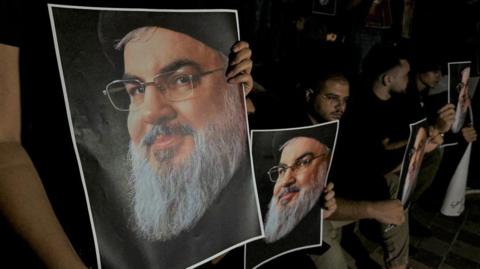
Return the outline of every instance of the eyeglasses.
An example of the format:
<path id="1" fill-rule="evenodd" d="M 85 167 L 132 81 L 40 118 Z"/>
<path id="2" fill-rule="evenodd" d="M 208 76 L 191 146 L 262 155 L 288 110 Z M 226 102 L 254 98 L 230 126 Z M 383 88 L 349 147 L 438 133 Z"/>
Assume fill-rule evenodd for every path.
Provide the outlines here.
<path id="1" fill-rule="evenodd" d="M 328 153 L 324 153 L 318 155 L 308 154 L 298 159 L 290 166 L 284 165 L 286 164 L 275 166 L 273 167 L 268 170 L 267 173 L 271 182 L 275 183 L 276 181 L 284 176 L 289 168 L 294 172 L 298 174 L 305 172 L 306 168 L 308 168 L 314 159 L 316 159 L 328 155 Z"/>
<path id="2" fill-rule="evenodd" d="M 336 106 L 340 105 L 345 106 L 347 106 L 349 102 L 349 98 L 347 97 L 343 98 L 343 99 L 339 96 L 338 95 L 329 93 L 330 94 L 320 94 L 320 96 L 324 99 L 331 105 Z"/>
<path id="3" fill-rule="evenodd" d="M 155 76 L 151 82 L 144 82 L 138 79 L 131 79 L 115 80 L 109 83 L 103 91 L 103 94 L 107 96 L 115 109 L 121 111 L 128 111 L 137 108 L 143 104 L 145 92 L 147 87 L 152 85 L 162 92 L 163 95 L 168 101 L 173 102 L 185 100 L 193 97 L 193 89 L 198 86 L 202 77 L 226 69 L 223 67 L 199 73 L 191 68 L 185 68 L 170 72 L 161 73 Z"/>

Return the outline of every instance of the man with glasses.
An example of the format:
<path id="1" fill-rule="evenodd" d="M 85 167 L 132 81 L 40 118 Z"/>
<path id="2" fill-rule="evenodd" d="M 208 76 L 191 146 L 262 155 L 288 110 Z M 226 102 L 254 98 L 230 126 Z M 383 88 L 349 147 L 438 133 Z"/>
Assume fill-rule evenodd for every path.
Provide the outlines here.
<path id="1" fill-rule="evenodd" d="M 204 259 L 232 245 L 259 235 L 260 231 L 247 145 L 247 131 L 242 88 L 238 83 L 247 82 L 250 89 L 252 81 L 249 73 L 252 66 L 248 44 L 239 41 L 232 49 L 238 56 L 229 64 L 227 56 L 230 52 L 230 44 L 222 44 L 222 34 L 204 30 L 206 26 L 217 25 L 222 28 L 221 14 L 173 14 L 177 22 L 157 19 L 151 14 L 124 14 L 120 12 L 106 12 L 101 16 L 100 35 L 106 45 L 116 40 L 115 48 L 122 53 L 122 78 L 111 81 L 103 92 L 109 99 L 116 110 L 128 112 L 127 126 L 130 139 L 129 155 L 131 162 L 131 177 L 134 229 L 140 237 L 156 243 L 165 242 L 161 251 L 168 252 L 167 257 L 174 257 L 170 263 L 164 263 L 166 267 L 185 265 L 185 249 L 193 248 L 198 259 Z M 231 74 L 238 74 L 233 80 Z M 167 18 L 172 14 L 162 14 Z"/>
<path id="2" fill-rule="evenodd" d="M 334 72 L 320 76 L 313 86 L 313 87 L 307 89 L 305 98 L 307 103 L 308 111 L 308 116 L 313 124 L 318 123 L 336 120 L 340 120 L 346 110 L 350 94 L 350 87 L 349 82 L 343 74 Z"/>
<path id="3" fill-rule="evenodd" d="M 330 150 L 322 140 L 319 134 L 312 135 L 306 134 L 302 134 L 294 132 L 297 136 L 292 137 L 292 133 L 278 133 L 274 138 L 274 146 L 275 156 L 280 156 L 278 164 L 270 169 L 268 173 L 270 180 L 275 183 L 272 198 L 270 202 L 265 225 L 265 239 L 267 243 L 272 243 L 280 239 L 289 233 L 307 214 L 315 205 L 323 190 L 330 161 Z"/>
<path id="4" fill-rule="evenodd" d="M 35 13 L 35 19 L 38 23 L 37 33 L 45 38 L 40 40 L 17 21 L 6 18 L 0 41 L 0 72 L 3 78 L 0 82 L 0 110 L 1 114 L 0 143 L 1 213 L 49 268 L 86 268 L 74 249 L 78 249 L 84 262 L 94 265 L 95 257 L 89 221 L 86 211 L 83 190 L 75 159 L 63 102 L 51 101 L 63 99 L 48 18 L 46 2 L 40 1 L 32 9 L 46 11 Z M 221 90 L 233 93 L 241 100 L 243 92 L 238 87 L 238 83 L 244 83 L 246 92 L 252 87 L 250 52 L 247 44 L 240 42 L 233 49 L 234 54 L 230 62 L 229 74 L 220 71 L 185 79 L 181 77 L 177 80 L 180 85 L 191 83 L 194 93 L 183 101 L 171 102 L 163 98 L 164 89 L 171 86 L 160 85 L 158 91 L 151 85 L 145 85 L 144 104 L 138 108 L 128 105 L 129 121 L 133 126 L 131 134 L 145 132 L 153 127 L 147 122 L 150 115 L 153 120 L 152 94 L 157 97 L 158 111 L 176 111 L 170 115 L 170 123 L 181 115 L 186 118 L 186 110 L 200 117 L 204 116 L 206 121 L 212 120 L 213 109 L 217 108 L 216 114 L 223 114 L 226 106 L 216 98 L 207 103 L 202 93 L 212 87 L 212 80 L 224 82 L 216 86 L 214 97 L 224 97 Z M 121 241 L 135 246 L 116 251 L 118 259 L 107 265 L 111 267 L 147 268 L 147 264 L 156 259 L 169 264 L 160 268 L 174 268 L 190 262 L 184 254 L 190 251 L 204 258 L 204 249 L 218 251 L 217 239 L 225 234 L 231 226 L 221 226 L 205 220 L 200 224 L 225 233 L 196 233 L 195 244 L 184 237 L 177 240 L 177 247 L 165 248 L 161 251 L 151 245 L 139 247 L 122 234 L 122 228 L 112 225 L 108 231 Z M 163 135 L 150 136 L 156 148 L 148 159 L 149 163 L 161 166 L 165 162 L 181 163 L 180 151 L 186 151 L 192 139 L 177 134 L 173 123 L 158 131 Z M 209 211 L 210 215 L 231 210 L 241 218 L 241 225 L 234 220 L 225 219 L 226 224 L 231 220 L 243 238 L 232 240 L 241 240 L 258 231 L 240 231 L 252 227 L 251 222 L 258 222 L 257 215 L 241 209 L 255 207 L 254 199 L 247 196 L 240 196 L 241 204 L 237 201 L 220 202 Z M 13 264 L 3 258 L 6 268 L 40 268 L 40 264 L 22 243 L 21 253 L 17 251 L 19 242 L 16 235 L 14 240 L 0 236 L 12 250 L 1 257 L 12 257 Z M 249 169 L 245 168 L 243 159 L 239 158 L 240 153 L 236 152 L 231 155 L 242 161 L 237 166 L 235 176 L 230 175 L 230 188 L 239 193 L 251 193 Z M 144 266 L 129 266 L 120 256 L 129 256 L 134 247 L 150 252 L 140 259 Z M 220 64 L 213 69 L 227 66 L 226 57 L 232 44 L 226 44 L 228 51 L 221 54 L 203 44 L 203 51 L 214 57 Z M 14 17 L 19 17 L 21 3 L 8 1 L 4 10 Z M 140 77 L 138 70 L 131 71 L 133 64 L 130 57 L 124 67 L 140 81 L 152 81 L 154 77 Z M 154 151 L 159 152 L 167 148 L 172 149 L 171 157 L 163 155 L 164 162 L 157 162 Z M 75 239 L 71 244 L 54 213 L 59 214 L 66 231 Z M 202 47 L 201 42 L 180 42 L 179 47 Z M 49 85 L 47 91 L 37 92 L 39 80 Z M 6 221 L 2 221 L 2 234 L 13 235 L 13 229 L 4 229 Z M 128 41 L 124 52 L 132 52 L 133 41 Z M 42 184 L 42 179 L 55 208 L 54 212 Z M 198 112 L 198 107 L 206 107 L 209 115 Z M 224 191 L 225 197 L 236 198 L 236 194 Z M 240 125 L 233 130 L 240 133 L 244 125 Z M 22 142 L 20 136 L 20 126 L 29 127 L 23 129 Z M 246 135 L 243 140 L 241 153 L 246 146 Z M 199 66 L 209 68 L 203 60 Z M 142 57 L 145 66 L 151 62 Z M 20 108 L 20 76 L 22 103 Z M 19 49 L 22 56 L 23 61 L 19 61 Z M 234 106 L 243 107 L 241 101 Z M 138 88 L 135 92 L 141 94 L 142 89 Z M 222 159 L 228 159 L 227 155 L 221 155 Z M 170 145 L 167 134 L 171 134 Z M 168 53 L 173 56 L 173 49 Z M 124 108 L 120 103 L 117 108 Z M 198 194 L 199 190 L 191 191 Z M 27 262 L 30 266 L 23 267 Z M 224 236 L 228 239 L 234 236 Z"/>

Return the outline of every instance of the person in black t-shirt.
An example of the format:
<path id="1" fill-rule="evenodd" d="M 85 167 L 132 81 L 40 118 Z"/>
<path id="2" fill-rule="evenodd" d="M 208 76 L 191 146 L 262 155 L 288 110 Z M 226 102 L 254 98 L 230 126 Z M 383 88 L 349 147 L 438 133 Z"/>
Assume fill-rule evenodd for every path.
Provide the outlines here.
<path id="1" fill-rule="evenodd" d="M 361 222 L 361 227 L 366 227 L 381 244 L 384 248 L 386 268 L 406 268 L 408 263 L 408 225 L 405 221 L 406 217 L 401 201 L 394 199 L 396 191 L 395 183 L 399 178 L 388 179 L 384 176 L 399 164 L 386 159 L 386 147 L 391 146 L 387 135 L 396 123 L 392 121 L 396 113 L 403 113 L 394 110 L 392 94 L 405 92 L 408 83 L 409 63 L 395 46 L 382 46 L 376 45 L 369 53 L 364 64 L 364 78 L 366 82 L 364 92 L 356 92 L 355 101 L 350 114 L 349 122 L 353 127 L 346 135 L 347 147 L 350 151 L 349 158 L 350 171 L 356 171 L 353 173 L 344 173 L 340 178 L 348 178 L 353 186 L 358 187 L 349 195 L 360 201 L 371 201 L 377 208 L 364 208 L 362 203 L 353 204 L 351 213 L 359 214 L 359 218 L 370 218 L 377 221 L 368 223 L 371 225 L 362 225 L 367 222 Z M 397 226 L 392 229 L 385 228 L 393 224 Z M 366 158 L 365 152 L 368 152 L 368 158 Z"/>
<path id="2" fill-rule="evenodd" d="M 349 158 L 352 148 L 350 144 L 357 141 L 352 138 L 351 129 L 352 125 L 347 116 L 347 120 L 343 119 L 344 113 L 348 114 L 349 110 L 350 86 L 349 80 L 341 73 L 332 71 L 328 72 L 323 71 L 308 83 L 305 92 L 307 110 L 305 118 L 302 122 L 319 123 L 335 120 L 341 120 L 340 128 L 337 140 L 336 147 L 329 178 L 336 186 L 337 209 L 326 221 L 324 227 L 324 240 L 330 245 L 330 249 L 321 256 L 311 256 L 318 268 L 347 268 L 347 263 L 340 245 L 340 236 L 342 227 L 358 220 L 373 219 L 386 223 L 400 223 L 403 215 L 401 205 L 397 201 L 383 200 L 376 195 L 367 195 L 379 189 L 365 190 L 375 186 L 375 182 L 367 172 L 361 176 L 371 181 L 367 183 L 358 179 L 358 173 L 354 176 L 348 172 L 351 166 L 357 167 L 362 171 L 367 171 L 356 164 L 359 160 Z M 357 265 L 366 268 L 376 268 L 380 266 L 368 258 L 368 254 L 361 246 L 352 248 L 351 243 L 356 240 L 356 235 L 352 233 L 344 237 L 349 243 L 346 250 L 355 256 Z"/>

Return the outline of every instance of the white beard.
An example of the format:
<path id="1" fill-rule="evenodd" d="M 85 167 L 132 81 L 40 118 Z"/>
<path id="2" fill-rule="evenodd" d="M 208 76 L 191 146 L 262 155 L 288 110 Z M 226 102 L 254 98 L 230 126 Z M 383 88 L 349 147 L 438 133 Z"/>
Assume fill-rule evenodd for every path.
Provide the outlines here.
<path id="1" fill-rule="evenodd" d="M 143 142 L 138 146 L 131 143 L 129 151 L 132 167 L 130 182 L 132 197 L 132 204 L 135 222 L 135 230 L 143 237 L 151 241 L 155 240 L 166 241 L 195 226 L 219 194 L 228 183 L 244 158 L 245 158 L 246 128 L 244 113 L 237 89 L 227 88 L 225 96 L 225 110 L 218 113 L 219 116 L 211 120 L 208 126 L 201 130 L 193 131 L 194 147 L 189 157 L 178 166 L 171 163 L 176 151 L 154 156 L 159 168 L 152 169 L 148 156 L 148 151 Z"/>
<path id="2" fill-rule="evenodd" d="M 315 205 L 318 200 L 323 189 L 323 175 L 325 174 L 319 171 L 316 181 L 310 189 L 306 190 L 300 190 L 299 196 L 295 202 L 294 200 L 295 205 L 288 205 L 283 208 L 279 208 L 276 203 L 276 197 L 273 196 L 269 204 L 269 209 L 266 217 L 265 230 L 265 241 L 268 243 L 272 243 L 282 238 L 292 231 L 295 227 L 307 214 Z M 321 179 L 317 178 L 322 177 Z"/>

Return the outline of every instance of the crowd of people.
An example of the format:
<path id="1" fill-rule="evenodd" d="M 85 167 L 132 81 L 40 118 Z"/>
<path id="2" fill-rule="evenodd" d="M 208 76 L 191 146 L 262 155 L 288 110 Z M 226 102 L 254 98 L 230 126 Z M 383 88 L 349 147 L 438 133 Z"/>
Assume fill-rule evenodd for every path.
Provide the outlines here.
<path id="1" fill-rule="evenodd" d="M 317 251 L 305 251 L 285 255 L 270 265 L 301 264 L 305 268 L 349 268 L 346 252 L 353 257 L 358 268 L 382 268 L 368 257 L 368 250 L 350 249 L 359 232 L 383 247 L 385 268 L 409 268 L 409 235 L 430 236 L 428 228 L 422 226 L 409 212 L 427 196 L 443 199 L 451 172 L 438 174 L 439 170 L 446 169 L 445 158 L 456 155 L 443 150 L 442 145 L 454 141 L 460 145 L 456 149 L 478 140 L 473 118 L 457 120 L 459 112 L 464 114 L 473 103 L 468 95 L 468 77 L 463 70 L 458 89 L 458 103 L 448 102 L 446 88 L 435 95 L 433 91 L 447 74 L 443 69 L 447 62 L 437 51 L 413 46 L 401 38 L 411 38 L 410 23 L 404 21 L 398 26 L 392 18 L 379 21 L 372 19 L 374 11 L 370 2 L 366 9 L 363 2 L 360 6 L 371 20 L 361 26 L 353 37 L 336 31 L 330 21 L 328 29 L 314 42 L 318 47 L 308 43 L 311 57 L 299 57 L 307 68 L 292 68 L 282 72 L 290 72 L 288 79 L 293 89 L 277 90 L 268 87 L 282 85 L 278 81 L 269 84 L 272 74 L 265 76 L 264 70 L 252 74 L 252 51 L 247 42 L 241 41 L 219 55 L 208 41 L 197 41 L 176 32 L 157 27 L 146 27 L 125 36 L 117 49 L 125 51 L 123 67 L 130 75 L 128 83 L 141 84 L 133 91 L 143 94 L 150 83 L 164 83 L 168 91 L 143 97 L 138 110 L 128 105 L 128 130 L 132 143 L 131 153 L 152 158 L 145 164 L 156 163 L 175 166 L 183 161 L 184 156 L 161 155 L 162 143 L 152 138 L 151 144 L 157 143 L 159 153 L 148 154 L 142 151 L 148 126 L 176 120 L 195 123 L 190 128 L 184 127 L 170 130 L 152 129 L 169 139 L 183 147 L 181 153 L 186 154 L 194 151 L 189 132 L 203 131 L 219 113 L 224 117 L 234 101 L 208 105 L 218 94 L 204 91 L 211 98 L 195 99 L 190 106 L 172 105 L 168 102 L 189 99 L 188 93 L 178 97 L 167 79 L 142 66 L 158 66 L 152 59 L 170 60 L 171 55 L 159 53 L 157 48 L 162 44 L 164 50 L 177 50 L 208 67 L 208 71 L 189 76 L 188 90 L 192 90 L 201 76 L 213 77 L 233 94 L 230 98 L 241 98 L 236 84 L 244 84 L 249 129 L 302 127 L 339 120 L 340 126 L 327 185 L 321 197 L 324 213 L 323 239 L 326 244 Z M 86 249 L 92 243 L 86 239 L 79 248 L 71 243 L 57 218 L 44 190 L 40 177 L 48 178 L 53 160 L 39 160 L 40 152 L 46 150 L 39 139 L 31 138 L 22 141 L 21 126 L 24 131 L 37 130 L 44 125 L 34 123 L 47 119 L 30 114 L 40 106 L 39 102 L 28 108 L 33 99 L 20 101 L 20 89 L 31 92 L 41 76 L 24 67 L 29 64 L 30 48 L 25 49 L 31 40 L 23 37 L 24 25 L 15 28 L 11 21 L 7 31 L 2 31 L 0 49 L 0 120 L 0 211 L 10 226 L 22 237 L 49 268 L 85 268 L 93 265 L 92 252 L 83 253 L 77 249 Z M 314 139 L 282 141 L 280 161 L 287 164 L 284 173 L 294 174 L 293 170 L 321 160 L 331 150 Z M 136 201 L 136 219 L 144 236 L 153 240 L 168 240 L 197 224 L 206 208 L 182 225 L 172 224 L 176 231 L 161 231 L 150 218 L 154 215 L 140 195 Z M 238 265 L 234 250 L 203 267 L 221 268 L 233 263 Z M 223 132 L 225 141 L 234 136 L 234 128 L 227 124 L 243 120 L 232 118 L 216 125 Z M 425 124 L 415 133 L 412 154 L 405 154 L 410 138 L 410 124 L 424 120 Z M 407 177 L 409 188 L 404 188 L 399 179 L 405 155 L 409 157 Z M 313 153 L 299 164 L 297 150 L 309 143 L 313 145 L 308 148 Z M 287 180 L 280 177 L 277 169 L 270 176 L 275 185 L 275 195 Z M 196 71 L 197 65 L 183 62 L 176 63 L 174 71 Z M 243 156 L 242 146 L 247 137 L 238 137 L 239 145 L 224 155 L 234 157 L 230 152 Z M 238 174 L 239 167 L 229 169 L 226 178 L 249 177 L 249 171 Z M 359 50 L 356 59 L 339 60 L 354 46 Z M 250 212 L 240 214 L 237 209 L 232 215 L 253 222 Z M 107 88 L 107 94 L 115 94 L 117 81 L 112 81 Z M 204 49 L 202 55 L 189 55 L 192 47 Z M 67 177 L 73 172 L 60 170 L 53 177 Z M 179 221 L 183 221 L 191 210 L 177 212 Z M 84 231 L 90 230 L 84 214 L 77 225 L 85 225 Z M 167 44 L 160 42 L 166 36 L 177 43 Z M 138 82 L 138 77 L 153 78 L 151 82 Z M 69 139 L 68 130 L 63 125 L 63 139 Z M 296 21 L 296 29 L 304 29 L 301 21 Z M 350 8 L 354 9 L 361 1 L 352 1 Z M 189 201 L 189 205 L 196 206 L 205 202 Z M 229 150 L 232 143 L 226 142 L 222 148 Z M 71 203 L 83 208 L 85 201 Z M 137 187 L 150 192 L 150 185 Z M 120 110 L 116 102 L 109 96 L 113 106 Z M 147 42 L 135 43 L 146 35 Z M 145 57 L 145 51 L 150 52 L 155 58 Z M 475 60 L 468 76 L 473 76 Z M 230 163 L 241 163 L 240 156 Z M 387 28 L 399 35 L 397 40 Z M 283 234 L 268 239 L 278 240 Z M 21 118 L 26 109 L 28 118 Z M 48 135 L 42 132 L 40 138 L 44 139 Z M 388 1 L 373 1 L 375 5 Z M 255 40 L 253 48 L 261 46 Z M 62 108 L 52 113 L 64 113 Z M 67 126 L 65 118 L 57 116 Z M 221 224 L 210 224 L 213 229 Z M 83 229 L 72 228 L 75 233 Z M 403 15 L 411 12 L 405 8 Z M 47 127 L 56 128 L 52 122 Z M 222 77 L 220 70 L 227 70 Z M 252 191 L 245 186 L 244 192 Z"/>

